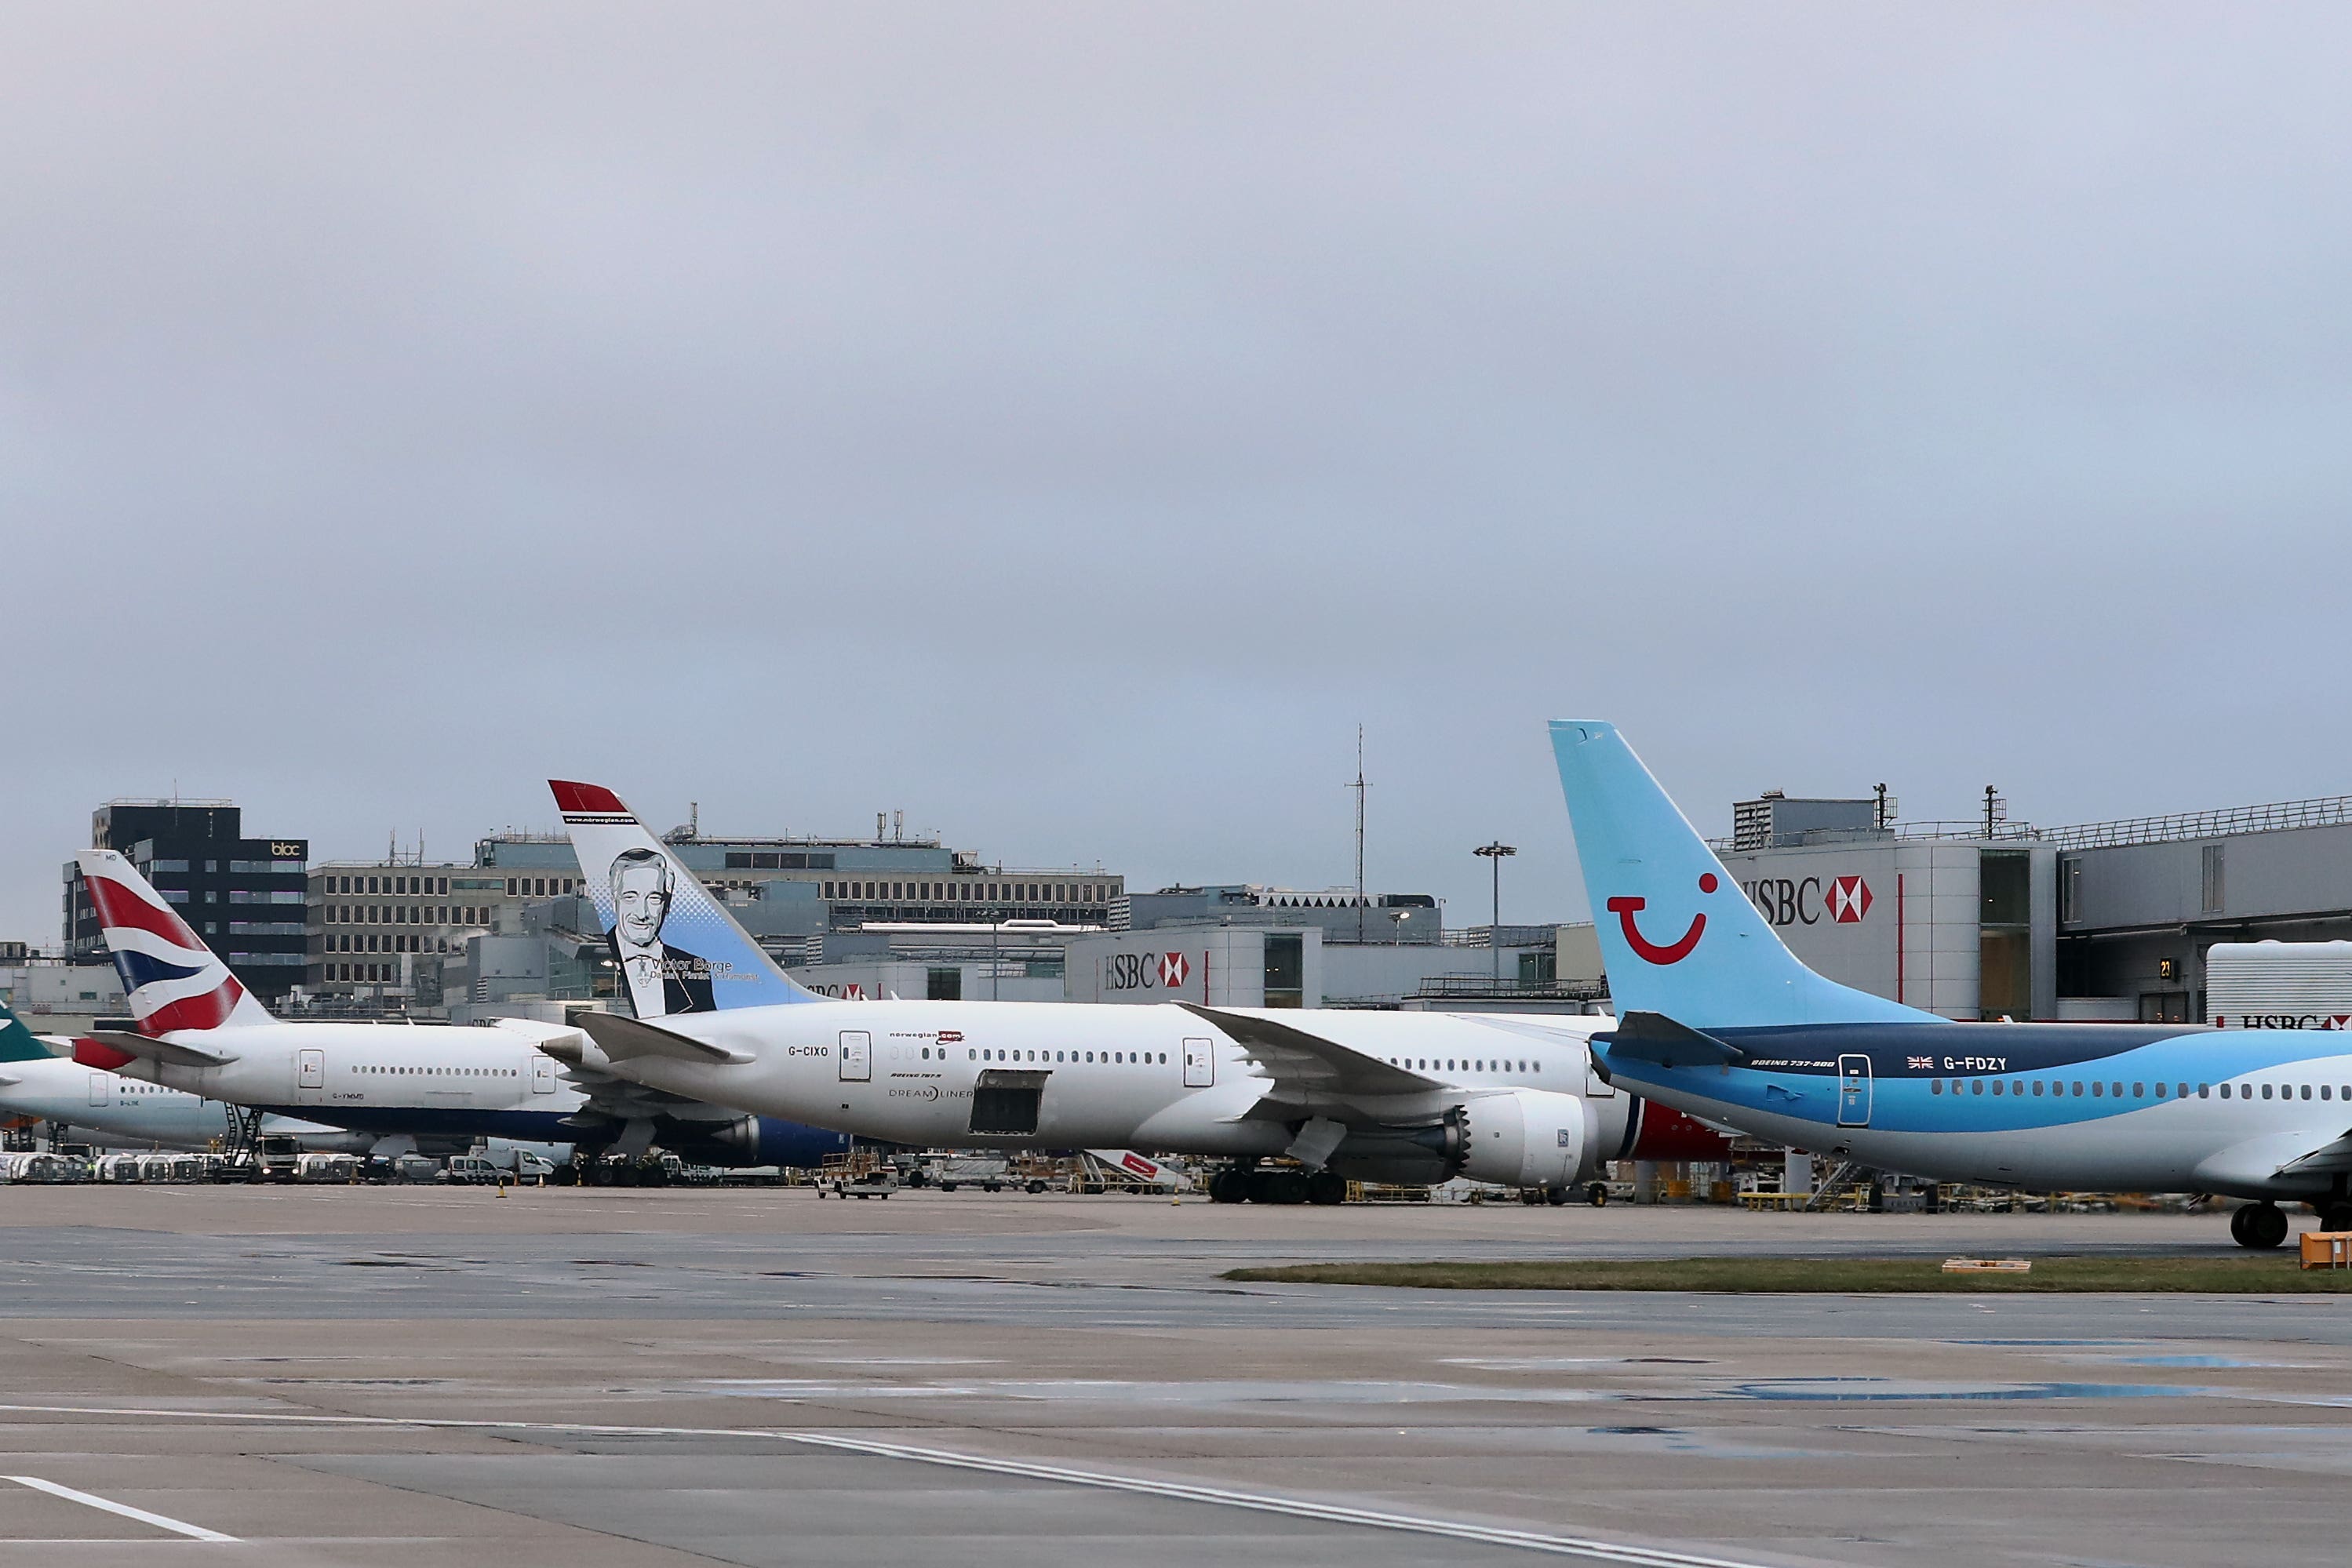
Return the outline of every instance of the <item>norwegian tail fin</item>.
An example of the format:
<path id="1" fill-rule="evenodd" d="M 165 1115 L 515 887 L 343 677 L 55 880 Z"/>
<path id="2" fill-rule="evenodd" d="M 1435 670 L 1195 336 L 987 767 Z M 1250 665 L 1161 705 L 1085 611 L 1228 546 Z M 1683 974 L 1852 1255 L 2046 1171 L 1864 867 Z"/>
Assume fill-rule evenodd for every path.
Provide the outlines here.
<path id="1" fill-rule="evenodd" d="M 1828 980 L 1798 961 L 1612 724 L 1554 720 L 1549 731 L 1614 1005 L 1620 1013 L 1654 1012 L 1689 1030 L 1836 1022 L 1943 1021 L 1937 1016 Z"/>
<path id="2" fill-rule="evenodd" d="M 154 1034 L 272 1022 L 272 1017 L 124 856 L 111 850 L 78 851 L 76 860 L 135 1016 L 145 1030 Z"/>
<path id="3" fill-rule="evenodd" d="M 639 1019 L 741 1008 L 824 1000 L 787 976 L 711 895 L 671 849 L 649 832 L 612 790 L 590 783 L 549 780 L 593 900 Z"/>

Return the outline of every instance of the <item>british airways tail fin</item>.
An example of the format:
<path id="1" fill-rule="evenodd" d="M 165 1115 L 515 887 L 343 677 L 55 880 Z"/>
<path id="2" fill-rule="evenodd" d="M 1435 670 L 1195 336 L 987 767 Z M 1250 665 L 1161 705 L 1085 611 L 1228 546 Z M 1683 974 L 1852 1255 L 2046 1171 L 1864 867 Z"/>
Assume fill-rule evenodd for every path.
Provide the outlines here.
<path id="1" fill-rule="evenodd" d="M 1937 1016 L 1831 981 L 1796 960 L 1723 865 L 1611 724 L 1554 720 L 1549 731 L 1614 1005 L 1621 1016 L 1636 1011 L 1657 1013 L 1689 1030 L 1841 1022 L 1944 1021 Z"/>
<path id="2" fill-rule="evenodd" d="M 111 850 L 78 851 L 77 862 L 134 1014 L 144 1030 L 152 1034 L 273 1022 L 271 1016 L 125 857 Z"/>
<path id="3" fill-rule="evenodd" d="M 613 791 L 597 785 L 551 779 L 550 784 L 637 1018 L 647 1020 L 679 1014 L 824 1000 L 790 978 L 709 893 L 670 849 L 647 831 Z"/>

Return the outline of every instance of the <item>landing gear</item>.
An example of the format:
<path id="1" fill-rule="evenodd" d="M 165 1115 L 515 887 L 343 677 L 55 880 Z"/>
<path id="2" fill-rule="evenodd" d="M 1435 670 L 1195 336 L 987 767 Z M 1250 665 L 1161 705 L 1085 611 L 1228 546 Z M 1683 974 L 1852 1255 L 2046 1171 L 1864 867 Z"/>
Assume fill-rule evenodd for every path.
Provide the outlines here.
<path id="1" fill-rule="evenodd" d="M 1347 1181 L 1343 1176 L 1327 1167 L 1312 1173 L 1307 1179 L 1307 1200 L 1310 1205 L 1335 1206 L 1342 1204 L 1346 1199 Z"/>
<path id="2" fill-rule="evenodd" d="M 1305 1171 L 1287 1168 L 1255 1169 L 1248 1174 L 1248 1200 L 1256 1203 L 1273 1205 L 1293 1205 L 1306 1202 L 1308 1197 L 1308 1178 Z"/>
<path id="3" fill-rule="evenodd" d="M 2317 1205 L 2320 1229 L 2328 1232 L 2342 1232 L 2352 1231 L 2352 1200 L 2335 1198 Z"/>
<path id="4" fill-rule="evenodd" d="M 2232 1238 L 2240 1246 L 2256 1249 L 2274 1249 L 2284 1242 L 2290 1228 L 2287 1217 L 2274 1203 L 2265 1202 L 2241 1207 L 2231 1216 L 2231 1229 Z"/>
<path id="5" fill-rule="evenodd" d="M 1246 1201 L 1249 1197 L 1249 1172 L 1242 1167 L 1228 1166 L 1214 1173 L 1210 1178 L 1208 1191 L 1211 1200 L 1215 1203 L 1235 1204 Z"/>
<path id="6" fill-rule="evenodd" d="M 1586 1189 L 1586 1200 L 1590 1206 L 1597 1207 L 1605 1206 L 1609 1200 L 1609 1190 L 1605 1182 L 1596 1181 L 1590 1184 Z"/>

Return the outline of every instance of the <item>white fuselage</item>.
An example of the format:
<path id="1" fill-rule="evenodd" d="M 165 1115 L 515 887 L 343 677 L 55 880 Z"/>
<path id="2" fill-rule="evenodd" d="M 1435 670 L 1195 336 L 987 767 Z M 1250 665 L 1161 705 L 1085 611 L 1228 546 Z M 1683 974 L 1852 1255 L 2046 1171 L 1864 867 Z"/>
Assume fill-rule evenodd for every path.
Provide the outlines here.
<path id="1" fill-rule="evenodd" d="M 666 1017 L 659 1027 L 732 1051 L 746 1060 L 712 1064 L 662 1056 L 635 1056 L 604 1069 L 653 1087 L 744 1110 L 835 1128 L 862 1137 L 922 1146 L 1108 1147 L 1212 1155 L 1274 1155 L 1291 1145 L 1295 1122 L 1323 1114 L 1353 1125 L 1423 1124 L 1475 1094 L 1518 1088 L 1587 1094 L 1590 1034 L 1612 1020 L 1569 1016 L 1232 1009 L 1306 1030 L 1366 1056 L 1441 1080 L 1443 1089 L 1370 1100 L 1282 1099 L 1279 1110 L 1261 1106 L 1274 1079 L 1208 1021 L 1175 1005 L 915 1001 L 892 999 L 771 1006 Z M 986 1073 L 997 1084 L 1011 1075 L 1041 1074 L 1034 1132 L 1009 1134 L 974 1131 L 974 1103 Z M 1615 1132 L 1622 1133 L 1624 1097 L 1595 1083 L 1597 1104 L 1617 1106 Z"/>
<path id="2" fill-rule="evenodd" d="M 167 1036 L 224 1055 L 220 1063 L 198 1067 L 138 1060 L 119 1069 L 123 1073 L 236 1105 L 288 1111 L 339 1125 L 380 1132 L 491 1135 L 561 1143 L 571 1135 L 556 1124 L 583 1106 L 584 1095 L 562 1079 L 553 1061 L 536 1050 L 533 1036 L 506 1029 L 343 1022 L 289 1022 L 236 1026 Z"/>
<path id="3" fill-rule="evenodd" d="M 227 1146 L 235 1134 L 235 1111 L 220 1101 L 59 1058 L 0 1063 L 0 1116 L 30 1118 L 69 1129 L 75 1140 L 107 1148 L 201 1151 Z M 289 1117 L 265 1117 L 262 1132 L 299 1135 L 306 1147 L 343 1152 L 373 1140 L 331 1126 Z"/>

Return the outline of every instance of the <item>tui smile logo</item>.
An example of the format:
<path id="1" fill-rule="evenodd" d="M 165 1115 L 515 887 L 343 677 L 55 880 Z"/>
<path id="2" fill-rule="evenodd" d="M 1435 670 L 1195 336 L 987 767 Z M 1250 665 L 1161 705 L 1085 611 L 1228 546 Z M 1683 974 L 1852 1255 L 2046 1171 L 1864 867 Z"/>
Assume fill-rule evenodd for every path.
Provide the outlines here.
<path id="1" fill-rule="evenodd" d="M 1646 939 L 1636 924 L 1635 915 L 1646 907 L 1646 900 L 1637 896 L 1619 896 L 1607 899 L 1606 909 L 1619 916 L 1622 936 L 1634 954 L 1652 965 L 1664 966 L 1679 962 L 1694 950 L 1703 935 L 1707 919 L 1704 912 L 1695 914 L 1686 931 L 1671 944 L 1661 945 Z M 1715 893 L 1720 883 L 1713 873 L 1703 873 L 1698 880 L 1698 889 L 1704 895 Z"/>

